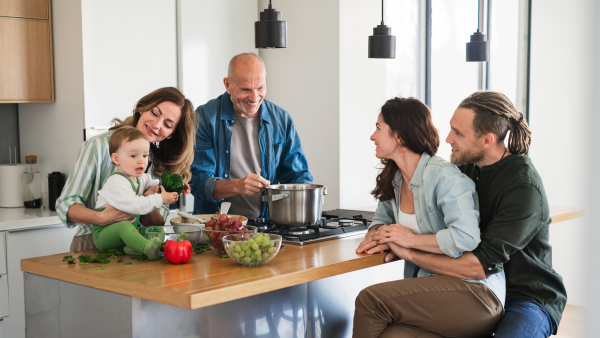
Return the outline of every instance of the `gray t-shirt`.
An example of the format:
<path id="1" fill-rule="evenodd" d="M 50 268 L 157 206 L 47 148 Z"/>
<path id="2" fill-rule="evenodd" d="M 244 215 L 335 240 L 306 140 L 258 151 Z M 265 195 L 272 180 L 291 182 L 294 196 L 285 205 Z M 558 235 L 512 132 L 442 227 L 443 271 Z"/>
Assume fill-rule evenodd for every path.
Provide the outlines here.
<path id="1" fill-rule="evenodd" d="M 235 121 L 231 128 L 232 133 L 230 153 L 230 179 L 240 179 L 245 178 L 247 174 L 252 173 L 259 175 L 262 173 L 262 161 L 260 148 L 258 138 L 258 132 L 260 124 L 260 112 L 254 118 L 244 118 L 238 113 L 234 111 Z M 231 202 L 230 214 L 242 215 L 251 218 L 259 218 L 262 210 L 262 193 L 254 196 L 248 196 L 238 195 L 227 198 L 227 201 Z"/>

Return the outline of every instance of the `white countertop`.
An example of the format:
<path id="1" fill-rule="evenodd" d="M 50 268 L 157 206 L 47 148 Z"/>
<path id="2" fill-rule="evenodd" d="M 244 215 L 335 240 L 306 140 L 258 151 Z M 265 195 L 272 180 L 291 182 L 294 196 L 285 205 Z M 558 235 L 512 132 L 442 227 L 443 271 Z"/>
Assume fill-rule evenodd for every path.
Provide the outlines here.
<path id="1" fill-rule="evenodd" d="M 50 226 L 63 225 L 55 211 L 51 211 L 46 208 L 39 208 L 29 209 L 21 207 L 23 208 L 0 208 L 0 231 L 15 231 L 46 227 Z M 169 220 L 173 217 L 177 216 L 178 209 L 171 211 L 170 215 L 168 216 L 166 224 L 170 224 Z"/>
<path id="2" fill-rule="evenodd" d="M 37 208 L 29 209 L 21 207 L 22 208 L 0 208 L 0 231 L 21 230 L 57 225 L 61 225 L 62 223 L 55 212 L 45 208 Z"/>

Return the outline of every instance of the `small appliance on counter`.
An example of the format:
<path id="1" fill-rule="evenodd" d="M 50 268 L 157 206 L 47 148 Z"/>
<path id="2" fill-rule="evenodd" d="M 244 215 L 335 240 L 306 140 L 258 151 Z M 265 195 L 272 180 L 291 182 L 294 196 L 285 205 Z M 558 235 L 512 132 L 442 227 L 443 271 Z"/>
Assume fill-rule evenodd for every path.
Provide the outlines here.
<path id="1" fill-rule="evenodd" d="M 51 211 L 56 211 L 55 205 L 58 198 L 62 192 L 66 180 L 65 178 L 65 174 L 56 171 L 48 174 L 48 206 Z"/>
<path id="2" fill-rule="evenodd" d="M 42 205 L 41 180 L 41 175 L 38 169 L 37 164 L 37 156 L 33 155 L 25 156 L 26 164 L 25 170 L 22 175 L 23 203 L 25 208 L 40 208 Z"/>
<path id="3" fill-rule="evenodd" d="M 24 206 L 23 194 L 22 179 L 23 174 L 26 169 L 27 164 L 2 164 L 0 167 L 0 207 L 7 208 L 16 208 Z"/>

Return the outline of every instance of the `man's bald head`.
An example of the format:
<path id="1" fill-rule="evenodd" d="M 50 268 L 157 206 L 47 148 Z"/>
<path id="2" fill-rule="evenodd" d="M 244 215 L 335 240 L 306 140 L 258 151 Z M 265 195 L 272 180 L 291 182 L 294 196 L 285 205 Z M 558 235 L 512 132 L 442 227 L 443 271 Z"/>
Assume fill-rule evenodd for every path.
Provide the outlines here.
<path id="1" fill-rule="evenodd" d="M 228 68 L 228 72 L 227 76 L 232 82 L 236 74 L 240 71 L 245 73 L 249 72 L 257 75 L 262 74 L 266 75 L 266 71 L 263 60 L 257 55 L 253 53 L 243 53 L 235 56 L 230 60 Z"/>

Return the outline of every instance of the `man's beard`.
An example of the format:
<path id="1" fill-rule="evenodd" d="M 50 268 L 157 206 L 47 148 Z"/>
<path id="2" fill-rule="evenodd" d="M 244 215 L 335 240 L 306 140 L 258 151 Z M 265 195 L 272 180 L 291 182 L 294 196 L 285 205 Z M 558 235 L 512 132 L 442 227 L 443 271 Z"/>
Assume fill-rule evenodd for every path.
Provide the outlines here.
<path id="1" fill-rule="evenodd" d="M 480 161 L 484 157 L 484 153 L 482 149 L 471 149 L 467 150 L 459 151 L 457 154 L 451 153 L 450 158 L 450 162 L 455 165 L 460 165 L 470 163 L 475 163 Z"/>

